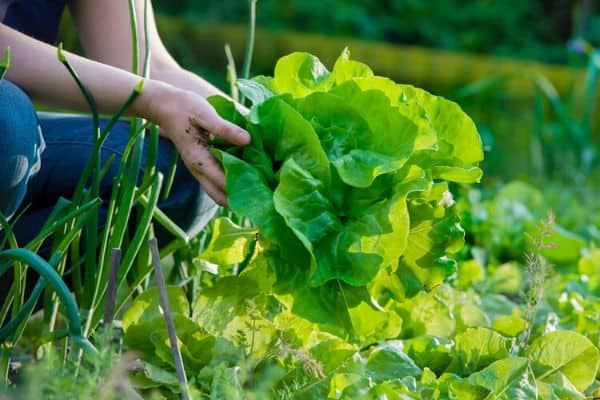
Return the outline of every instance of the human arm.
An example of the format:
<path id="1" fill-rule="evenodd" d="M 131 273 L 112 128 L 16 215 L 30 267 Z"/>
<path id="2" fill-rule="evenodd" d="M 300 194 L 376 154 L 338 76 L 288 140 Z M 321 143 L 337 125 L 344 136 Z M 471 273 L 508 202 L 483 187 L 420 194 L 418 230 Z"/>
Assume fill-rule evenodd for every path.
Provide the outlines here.
<path id="1" fill-rule="evenodd" d="M 131 62 L 132 46 L 128 1 L 92 0 L 72 0 L 70 4 L 70 9 L 87 57 L 95 60 L 127 70 L 132 70 Z M 201 77 L 181 67 L 168 51 L 162 41 L 158 32 L 151 2 L 147 1 L 147 29 L 148 45 L 151 55 L 150 59 L 149 72 L 150 77 L 170 84 L 176 87 L 194 92 L 204 97 L 217 94 L 227 97 L 224 93 Z M 137 31 L 139 62 L 138 71 L 141 75 L 141 70 L 146 48 L 146 35 L 144 21 L 146 0 L 134 0 L 137 23 Z M 105 21 L 112 21 L 108 25 Z"/>
<path id="2" fill-rule="evenodd" d="M 218 204 L 226 205 L 224 175 L 207 148 L 198 144 L 198 139 L 207 131 L 233 143 L 243 145 L 249 143 L 249 136 L 244 130 L 220 118 L 202 96 L 194 92 L 183 90 L 162 81 L 150 79 L 145 82 L 143 92 L 127 111 L 128 115 L 145 118 L 161 126 L 161 132 L 174 143 L 180 152 L 183 160 L 187 167 L 203 186 L 206 191 Z M 6 77 L 24 89 L 35 102 L 80 111 L 89 111 L 86 101 L 66 69 L 57 59 L 56 48 L 31 38 L 0 23 L 0 49 L 11 47 L 11 66 Z M 114 113 L 126 99 L 141 78 L 124 70 L 65 52 L 67 57 L 82 81 L 93 95 L 101 113 Z"/>

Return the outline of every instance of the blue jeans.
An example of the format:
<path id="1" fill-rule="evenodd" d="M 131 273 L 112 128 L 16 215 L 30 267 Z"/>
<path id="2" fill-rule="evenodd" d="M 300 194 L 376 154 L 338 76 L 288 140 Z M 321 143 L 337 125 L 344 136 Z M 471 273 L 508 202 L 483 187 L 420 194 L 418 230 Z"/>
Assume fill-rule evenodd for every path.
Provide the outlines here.
<path id="1" fill-rule="evenodd" d="M 17 220 L 14 230 L 20 245 L 24 245 L 34 238 L 52 210 L 59 197 L 70 198 L 93 148 L 93 133 L 91 117 L 51 113 L 36 113 L 29 98 L 20 88 L 8 81 L 0 81 L 0 211 L 6 216 L 14 216 L 20 208 L 30 205 L 25 214 Z M 159 208 L 191 235 L 197 234 L 215 214 L 217 206 L 205 193 L 200 185 L 180 161 L 169 198 L 159 204 Z M 111 192 L 118 165 L 129 136 L 129 124 L 123 121 L 115 125 L 102 148 L 101 157 L 103 165 L 112 155 L 116 157 L 108 173 L 101 183 L 101 196 L 105 206 Z M 160 138 L 157 167 L 166 177 L 171 161 L 173 149 L 170 141 Z M 108 122 L 104 118 L 100 125 L 104 125 Z M 106 210 L 100 209 L 101 217 Z"/>

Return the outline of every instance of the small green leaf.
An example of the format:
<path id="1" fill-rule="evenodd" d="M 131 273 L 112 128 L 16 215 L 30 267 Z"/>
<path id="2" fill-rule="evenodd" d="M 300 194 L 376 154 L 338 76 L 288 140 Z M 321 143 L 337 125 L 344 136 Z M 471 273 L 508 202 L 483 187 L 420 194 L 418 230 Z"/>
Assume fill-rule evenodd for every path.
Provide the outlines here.
<path id="1" fill-rule="evenodd" d="M 222 217 L 214 220 L 213 225 L 213 233 L 210 241 L 200 256 L 201 259 L 223 266 L 235 264 L 244 261 L 248 254 L 251 244 L 256 241 L 257 230 L 252 228 L 243 228 L 235 224 L 228 218 Z"/>
<path id="2" fill-rule="evenodd" d="M 582 275 L 582 279 L 587 279 L 589 285 L 592 290 L 600 290 L 600 249 L 594 249 L 584 256 L 578 261 L 578 272 Z"/>
<path id="3" fill-rule="evenodd" d="M 129 309 L 125 313 L 122 318 L 123 331 L 127 332 L 128 328 L 134 324 L 137 324 L 147 320 L 151 320 L 157 316 L 162 316 L 161 304 L 157 287 L 148 288 L 144 293 L 137 297 Z M 190 308 L 186 297 L 182 288 L 177 286 L 167 286 L 167 294 L 172 312 L 187 316 L 190 314 Z"/>
<path id="4" fill-rule="evenodd" d="M 474 284 L 483 281 L 485 278 L 485 269 L 475 260 L 469 260 L 458 263 L 458 287 L 464 290 L 471 288 Z"/>
<path id="5" fill-rule="evenodd" d="M 510 341 L 499 334 L 489 329 L 488 328 L 470 328 L 455 336 L 455 345 L 452 350 L 453 362 L 449 369 L 462 375 L 466 375 L 480 370 L 493 362 L 510 356 L 510 350 L 511 346 Z"/>
<path id="6" fill-rule="evenodd" d="M 411 358 L 402 351 L 402 342 L 388 341 L 383 344 L 376 346 L 369 354 L 366 365 L 366 369 L 370 377 L 376 382 L 380 382 L 388 380 L 402 378 L 407 376 L 416 377 L 421 376 L 421 370 L 414 362 Z"/>
<path id="7" fill-rule="evenodd" d="M 492 328 L 496 331 L 500 333 L 505 336 L 512 337 L 517 337 L 520 333 L 524 331 L 526 327 L 526 321 L 519 316 L 513 314 L 513 315 L 502 316 L 496 319 L 492 324 Z"/>
<path id="8" fill-rule="evenodd" d="M 251 101 L 253 105 L 257 105 L 276 95 L 272 91 L 257 81 L 256 80 L 238 79 L 236 82 L 236 84 L 242 94 Z"/>

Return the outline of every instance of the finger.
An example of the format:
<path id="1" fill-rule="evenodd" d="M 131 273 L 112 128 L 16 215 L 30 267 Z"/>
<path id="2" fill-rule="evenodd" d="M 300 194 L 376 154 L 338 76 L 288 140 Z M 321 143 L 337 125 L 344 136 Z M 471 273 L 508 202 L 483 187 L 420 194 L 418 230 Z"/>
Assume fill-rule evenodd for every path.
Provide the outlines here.
<path id="1" fill-rule="evenodd" d="M 228 207 L 227 197 L 224 191 L 220 189 L 212 182 L 203 175 L 198 175 L 197 178 L 206 194 L 210 196 L 217 204 L 223 207 Z"/>
<path id="2" fill-rule="evenodd" d="M 220 117 L 211 106 L 210 110 L 204 113 L 195 120 L 194 121 L 198 127 L 205 129 L 217 137 L 218 137 L 231 143 L 239 145 L 246 145 L 250 143 L 250 136 L 247 131 L 232 123 Z"/>
<path id="3" fill-rule="evenodd" d="M 207 148 L 201 146 L 196 148 L 192 168 L 196 172 L 209 180 L 220 190 L 225 191 L 226 186 L 225 179 L 225 175 L 214 157 Z"/>

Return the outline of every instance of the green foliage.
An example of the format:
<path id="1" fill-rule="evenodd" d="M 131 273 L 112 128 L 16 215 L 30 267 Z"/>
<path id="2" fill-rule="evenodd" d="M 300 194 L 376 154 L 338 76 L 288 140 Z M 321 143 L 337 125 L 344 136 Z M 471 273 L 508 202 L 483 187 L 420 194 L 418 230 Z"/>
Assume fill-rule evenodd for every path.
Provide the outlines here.
<path id="1" fill-rule="evenodd" d="M 126 357 L 119 356 L 114 350 L 106 331 L 99 334 L 98 340 L 100 350 L 98 356 L 88 363 L 82 364 L 70 359 L 64 359 L 59 347 L 46 347 L 47 352 L 41 360 L 33 362 L 29 362 L 23 366 L 19 380 L 23 383 L 16 387 L 7 388 L 6 394 L 8 399 L 45 399 L 52 400 L 57 399 L 82 400 L 94 398 L 100 398 L 108 400 L 141 400 L 141 396 L 136 392 L 127 377 L 127 371 L 132 360 Z"/>
<path id="2" fill-rule="evenodd" d="M 248 120 L 231 113 L 231 107 L 221 100 L 213 99 L 213 104 L 221 114 L 246 128 L 252 136 L 252 142 L 246 149 L 228 148 L 217 152 L 225 170 L 231 210 L 249 218 L 259 229 L 262 246 L 277 252 L 290 268 L 298 270 L 293 283 L 280 271 L 276 271 L 277 285 L 322 286 L 333 280 L 338 281 L 331 289 L 337 291 L 343 283 L 357 288 L 371 283 L 382 268 L 397 270 L 400 256 L 422 285 L 436 285 L 452 274 L 455 264 L 447 257 L 460 249 L 463 233 L 458 223 L 446 185 L 432 180 L 444 178 L 461 182 L 476 182 L 482 174 L 476 165 L 482 159 L 481 144 L 474 124 L 455 104 L 410 86 L 400 85 L 381 77 L 375 77 L 366 65 L 351 60 L 345 50 L 330 73 L 315 56 L 297 52 L 283 58 L 276 64 L 274 77 L 259 77 L 251 81 L 241 81 L 240 90 L 253 104 Z M 423 278 L 423 270 L 433 266 L 440 269 L 439 278 L 433 282 Z M 275 262 L 275 269 L 281 269 L 280 262 Z"/>
<path id="3" fill-rule="evenodd" d="M 476 0 L 466 1 L 457 0 L 401 1 L 300 0 L 281 1 L 273 0 L 261 0 L 258 4 L 258 26 L 270 28 L 283 28 L 349 36 L 357 36 L 362 38 L 464 51 L 483 52 L 553 61 L 563 61 L 567 59 L 567 52 L 564 45 L 580 26 L 573 16 L 580 12 L 579 3 L 566 1 L 547 2 L 540 0 L 521 2 L 515 0 L 497 1 Z M 170 1 L 161 0 L 156 2 L 158 10 L 195 21 L 199 19 L 214 22 L 245 22 L 247 18 L 247 2 L 235 0 L 196 2 L 190 0 Z M 589 16 L 588 25 L 576 33 L 596 41 L 600 40 L 597 9 Z"/>

